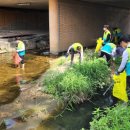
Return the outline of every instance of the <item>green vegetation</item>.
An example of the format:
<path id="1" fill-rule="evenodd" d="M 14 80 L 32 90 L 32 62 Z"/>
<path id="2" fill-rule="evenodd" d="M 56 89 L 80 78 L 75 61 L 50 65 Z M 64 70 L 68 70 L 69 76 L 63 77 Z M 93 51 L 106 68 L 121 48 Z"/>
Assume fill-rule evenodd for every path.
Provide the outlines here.
<path id="1" fill-rule="evenodd" d="M 122 57 L 119 57 L 115 58 L 115 60 L 113 62 L 115 66 L 115 70 L 117 70 L 119 67 L 121 63 L 122 59 Z"/>
<path id="2" fill-rule="evenodd" d="M 98 88 L 102 89 L 110 85 L 111 81 L 110 71 L 104 59 L 95 59 L 91 54 L 91 58 L 89 60 L 85 61 L 81 64 L 76 64 L 74 65 L 70 68 L 64 71 L 64 73 L 53 71 L 49 74 L 48 74 L 44 80 L 44 92 L 51 94 L 56 98 L 62 101 L 63 102 L 67 102 L 69 106 L 70 105 L 75 104 L 81 102 L 90 98 L 96 94 Z"/>
<path id="3" fill-rule="evenodd" d="M 88 48 L 85 52 L 85 56 L 84 61 L 82 64 L 75 64 L 71 67 L 67 69 L 63 72 L 62 73 L 55 71 L 50 72 L 48 75 L 44 80 L 44 92 L 51 94 L 56 98 L 61 101 L 67 104 L 67 106 L 71 106 L 78 103 L 82 102 L 85 100 L 89 99 L 96 94 L 98 89 L 101 90 L 113 84 L 111 76 L 111 72 L 106 62 L 103 58 L 97 58 L 97 54 L 94 54 L 94 51 L 88 50 Z M 130 130 L 130 106 L 125 106 L 122 104 L 118 104 L 116 107 L 108 108 L 101 110 L 99 108 L 95 111 L 93 113 L 94 117 L 92 122 L 90 122 L 90 130 Z M 118 66 L 122 59 L 118 58 L 114 61 L 114 69 Z M 59 65 L 63 65 L 64 64 L 63 60 Z"/>
<path id="4" fill-rule="evenodd" d="M 62 56 L 58 59 L 57 64 L 57 65 L 61 65 L 65 64 L 66 59 L 65 56 Z"/>
<path id="5" fill-rule="evenodd" d="M 125 106 L 121 104 L 119 104 L 115 107 L 111 108 L 107 108 L 104 110 L 103 110 L 98 109 L 93 113 L 94 115 L 93 121 L 89 124 L 91 125 L 90 130 L 130 130 L 130 106 Z"/>
<path id="6" fill-rule="evenodd" d="M 84 52 L 84 59 L 85 61 L 89 60 L 93 60 L 93 59 L 98 57 L 98 54 L 94 52 L 96 50 L 92 49 L 86 49 Z"/>
<path id="7" fill-rule="evenodd" d="M 51 94 L 56 98 L 64 102 L 65 101 L 69 101 L 69 104 L 77 102 L 79 102 L 81 93 L 82 92 L 86 93 L 85 92 L 87 86 L 86 77 L 85 77 L 81 74 L 76 72 L 73 70 L 67 70 L 66 72 L 62 73 L 51 72 L 44 80 L 44 92 Z"/>
<path id="8" fill-rule="evenodd" d="M 109 86 L 110 84 L 111 78 L 110 73 L 110 69 L 109 69 L 105 60 L 101 58 L 97 58 L 99 59 L 95 59 L 84 62 L 83 64 L 79 65 L 78 64 L 74 66 L 74 69 L 78 71 L 76 72 L 80 72 L 83 75 L 87 77 L 88 77 L 90 84 L 89 90 L 90 88 L 93 92 L 94 91 L 98 88 L 104 88 L 105 86 Z"/>

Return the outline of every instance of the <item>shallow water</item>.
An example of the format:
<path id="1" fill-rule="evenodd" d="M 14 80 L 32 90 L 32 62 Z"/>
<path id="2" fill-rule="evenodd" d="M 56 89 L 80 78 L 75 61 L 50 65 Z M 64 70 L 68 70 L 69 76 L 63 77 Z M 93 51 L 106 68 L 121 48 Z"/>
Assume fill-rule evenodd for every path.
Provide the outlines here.
<path id="1" fill-rule="evenodd" d="M 23 84 L 33 80 L 40 76 L 41 74 L 49 68 L 49 57 L 35 55 L 33 54 L 26 54 L 25 61 L 25 70 L 23 70 L 20 68 L 15 68 L 12 59 L 12 54 L 10 53 L 3 53 L 5 54 L 0 54 L 0 100 L 0 105 L 3 104 L 9 103 L 13 101 L 20 93 L 20 84 Z"/>
<path id="2" fill-rule="evenodd" d="M 1 124 L 0 129 L 1 130 L 5 130 L 5 128 L 11 130 L 80 130 L 83 128 L 89 128 L 89 123 L 92 119 L 92 113 L 96 107 L 103 107 L 107 105 L 107 102 L 102 98 L 97 98 L 92 101 L 95 103 L 90 102 L 86 102 L 82 104 L 77 105 L 73 111 L 66 111 L 60 116 L 56 118 L 52 118 L 48 120 L 43 120 L 42 122 L 42 118 L 31 118 L 31 120 L 24 121 L 23 116 L 27 117 L 31 117 L 34 113 L 33 108 L 22 112 L 21 116 L 17 116 L 17 118 L 8 118 L 7 116 L 3 122 L 3 127 Z M 23 71 L 22 69 L 14 68 L 11 57 L 12 54 L 2 54 L 0 57 L 1 60 L 0 65 L 0 100 L 0 104 L 6 104 L 13 101 L 20 93 L 20 85 L 26 83 L 31 80 L 31 81 L 39 76 L 48 68 L 49 68 L 49 58 L 47 57 L 41 56 L 37 56 L 32 54 L 28 54 L 26 55 L 26 59 L 25 70 Z"/>
<path id="3" fill-rule="evenodd" d="M 33 119 L 29 121 L 25 122 L 21 120 L 20 121 L 20 117 L 15 119 L 11 119 L 5 120 L 6 128 L 8 128 L 10 130 L 82 130 L 80 129 L 85 128 L 85 130 L 88 130 L 89 128 L 89 122 L 92 121 L 92 114 L 96 107 L 97 108 L 99 107 L 103 108 L 107 106 L 108 105 L 105 99 L 99 97 L 98 100 L 95 100 L 95 99 L 91 102 L 89 102 L 89 101 L 82 104 L 76 105 L 74 110 L 72 111 L 67 111 L 69 110 L 64 111 L 64 113 L 56 118 L 51 118 L 47 120 L 43 120 L 39 118 L 37 119 Z M 30 116 L 34 113 L 33 112 L 32 110 L 28 110 L 24 112 L 25 117 Z M 3 130 L 5 129 L 0 129 Z"/>
<path id="4" fill-rule="evenodd" d="M 91 103 L 88 102 L 78 106 L 75 110 L 71 111 L 65 111 L 62 116 L 52 120 L 46 121 L 41 122 L 39 126 L 34 129 L 35 130 L 81 130 L 83 128 L 89 128 L 89 122 L 91 121 L 92 115 L 92 111 L 94 110 L 93 106 L 94 107 Z M 27 129 L 30 130 L 32 129 Z"/>
<path id="5" fill-rule="evenodd" d="M 62 115 L 55 119 L 50 120 L 41 122 L 40 125 L 32 129 L 26 129 L 29 130 L 81 130 L 82 128 L 89 129 L 90 125 L 89 122 L 93 121 L 92 120 L 92 116 L 93 116 L 92 114 L 95 109 L 99 107 L 103 108 L 107 106 L 108 104 L 109 103 L 104 100 L 106 99 L 98 98 L 97 102 L 96 100 L 95 102 L 95 98 L 92 104 L 92 102 L 86 102 L 82 104 L 77 105 L 73 111 L 70 111 L 66 110 Z"/>

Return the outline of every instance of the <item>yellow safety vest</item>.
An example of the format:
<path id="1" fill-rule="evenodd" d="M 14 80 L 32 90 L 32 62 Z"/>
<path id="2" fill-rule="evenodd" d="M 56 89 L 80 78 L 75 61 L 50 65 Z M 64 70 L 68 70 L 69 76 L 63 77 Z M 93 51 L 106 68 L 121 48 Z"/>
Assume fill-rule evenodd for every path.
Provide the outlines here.
<path id="1" fill-rule="evenodd" d="M 83 46 L 79 43 L 74 43 L 72 46 L 75 52 L 76 50 L 77 52 L 77 47 L 81 47 L 81 50 L 83 50 Z"/>
<path id="2" fill-rule="evenodd" d="M 20 50 L 24 48 L 24 43 L 20 40 L 18 40 L 18 45 L 17 49 Z"/>
<path id="3" fill-rule="evenodd" d="M 126 50 L 128 54 L 128 59 L 127 63 L 130 62 L 130 48 L 127 48 Z"/>
<path id="4" fill-rule="evenodd" d="M 106 39 L 109 33 L 111 35 L 110 31 L 106 31 L 108 32 L 104 32 L 103 39 Z"/>

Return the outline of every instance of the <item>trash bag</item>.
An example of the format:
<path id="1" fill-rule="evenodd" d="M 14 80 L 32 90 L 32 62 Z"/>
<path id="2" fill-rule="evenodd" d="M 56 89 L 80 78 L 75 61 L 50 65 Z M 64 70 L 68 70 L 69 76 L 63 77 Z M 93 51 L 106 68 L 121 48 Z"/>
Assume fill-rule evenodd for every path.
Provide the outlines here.
<path id="1" fill-rule="evenodd" d="M 113 96 L 117 98 L 126 102 L 128 102 L 128 97 L 126 89 L 126 72 L 125 71 L 119 75 L 115 75 L 113 76 L 114 84 L 113 91 L 112 92 Z"/>
<path id="2" fill-rule="evenodd" d="M 100 51 L 103 43 L 103 41 L 101 37 L 99 37 L 96 42 L 97 42 L 97 45 L 95 51 L 97 53 Z"/>
<path id="3" fill-rule="evenodd" d="M 16 51 L 13 55 L 13 61 L 15 65 L 18 65 L 21 61 L 22 60 L 19 56 L 17 52 Z"/>

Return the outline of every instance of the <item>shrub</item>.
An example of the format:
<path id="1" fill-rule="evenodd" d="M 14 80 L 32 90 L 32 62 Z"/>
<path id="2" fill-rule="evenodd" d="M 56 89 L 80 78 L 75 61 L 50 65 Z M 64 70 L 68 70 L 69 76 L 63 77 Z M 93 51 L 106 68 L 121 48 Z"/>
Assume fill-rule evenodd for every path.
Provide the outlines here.
<path id="1" fill-rule="evenodd" d="M 115 68 L 116 72 L 117 71 L 121 63 L 122 59 L 122 57 L 117 57 L 116 56 L 115 61 L 113 61 Z"/>
<path id="2" fill-rule="evenodd" d="M 111 82 L 110 69 L 109 69 L 105 60 L 101 58 L 97 59 L 86 61 L 82 64 L 80 65 L 76 64 L 78 65 L 74 65 L 74 69 L 81 73 L 83 75 L 87 77 L 88 77 L 90 84 L 91 84 L 90 87 L 93 88 L 93 92 L 94 91 L 98 88 L 104 88 L 105 86 L 109 86 Z"/>
<path id="3" fill-rule="evenodd" d="M 106 108 L 105 111 L 98 109 L 93 113 L 94 115 L 93 121 L 91 122 L 90 123 L 90 130 L 130 130 L 130 106 L 126 107 L 128 106 L 124 106 L 120 104 L 119 103 L 116 107 L 112 108 Z"/>
<path id="4" fill-rule="evenodd" d="M 79 96 L 81 91 L 82 92 L 86 93 L 86 89 L 88 88 L 89 90 L 89 85 L 87 81 L 86 83 L 86 77 L 84 77 L 81 73 L 77 73 L 76 71 L 70 69 L 66 71 L 67 72 L 61 73 L 51 72 L 44 80 L 44 92 L 51 94 L 53 94 L 54 97 L 64 101 L 65 100 L 69 101 L 73 103 L 75 102 L 79 102 L 80 98 L 79 100 L 78 94 Z"/>
<path id="5" fill-rule="evenodd" d="M 63 101 L 65 97 L 70 103 L 77 103 L 81 101 L 82 100 L 81 95 L 82 92 L 82 95 L 87 95 L 88 92 L 90 87 L 89 88 L 90 84 L 91 83 L 87 82 L 87 78 L 80 73 L 79 73 L 74 70 L 69 70 L 65 72 L 64 75 L 63 79 L 59 82 L 61 88 L 60 91 L 60 96 L 63 97 Z"/>
<path id="6" fill-rule="evenodd" d="M 100 88 L 104 88 L 104 87 L 109 85 L 110 81 L 110 71 L 109 71 L 105 61 L 101 59 L 93 59 L 95 60 L 90 60 L 81 64 L 74 65 L 73 67 L 68 69 L 63 73 L 59 73 L 55 71 L 50 73 L 44 80 L 44 92 L 51 94 L 56 98 L 60 99 L 60 100 L 69 102 L 69 104 L 76 103 L 80 102 L 89 98 L 95 94 L 97 89 Z"/>
<path id="7" fill-rule="evenodd" d="M 96 56 L 97 58 L 97 54 L 95 52 L 94 54 L 94 49 L 85 49 L 84 54 L 84 60 L 93 60 Z"/>
<path id="8" fill-rule="evenodd" d="M 44 89 L 43 87 L 44 92 L 51 94 L 55 96 L 57 95 L 58 91 L 57 87 L 58 89 L 60 84 L 59 83 L 63 78 L 64 74 L 62 73 L 57 72 L 55 71 L 51 71 L 50 73 L 49 71 L 49 75 L 48 73 L 44 79 Z"/>

